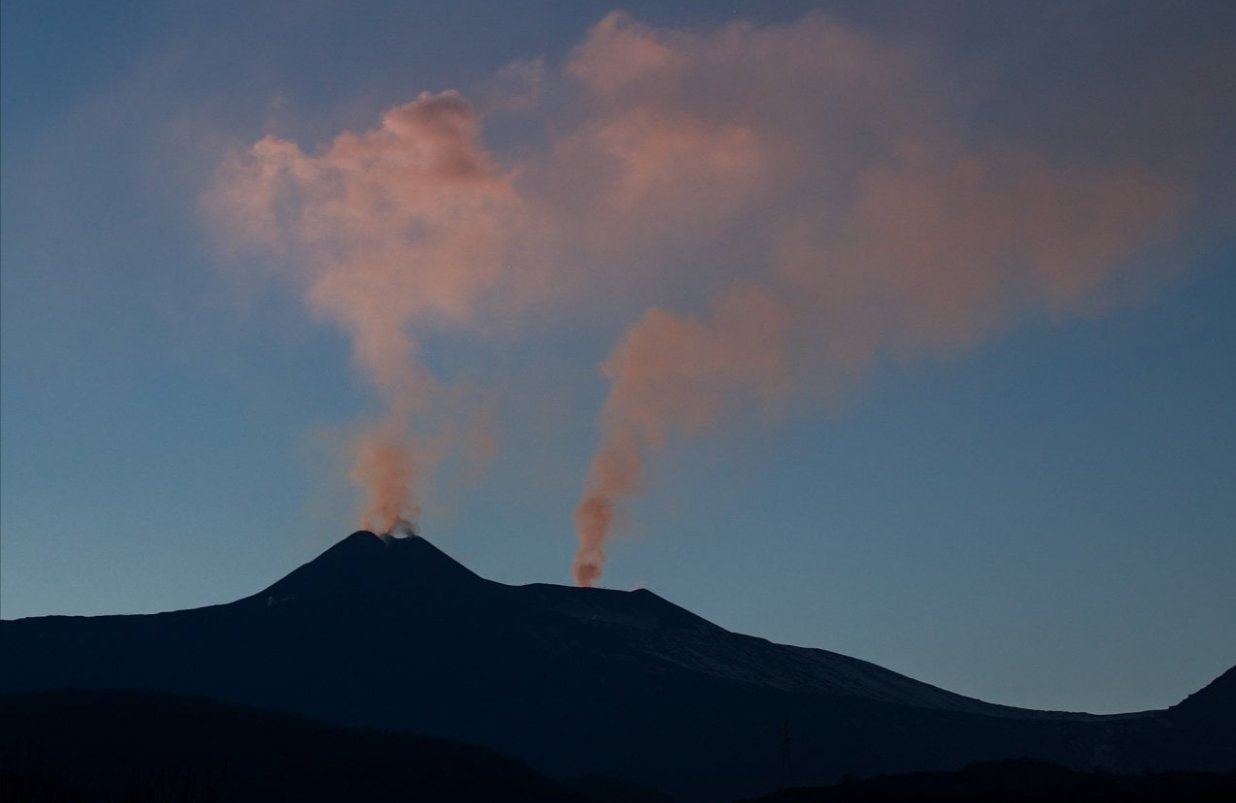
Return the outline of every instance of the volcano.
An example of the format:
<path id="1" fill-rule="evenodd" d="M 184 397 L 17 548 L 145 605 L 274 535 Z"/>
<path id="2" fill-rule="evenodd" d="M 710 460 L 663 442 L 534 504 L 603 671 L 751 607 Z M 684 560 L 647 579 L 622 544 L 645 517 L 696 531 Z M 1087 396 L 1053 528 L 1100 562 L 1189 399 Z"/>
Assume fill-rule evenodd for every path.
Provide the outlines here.
<path id="1" fill-rule="evenodd" d="M 683 800 L 729 799 L 766 793 L 780 785 L 825 784 L 847 775 L 950 769 L 976 762 L 1029 756 L 1087 770 L 1230 769 L 1236 765 L 1236 701 L 1231 694 L 1233 671 L 1171 710 L 1109 716 L 1038 711 L 1001 706 L 958 695 L 860 660 L 826 651 L 782 645 L 726 630 L 646 590 L 623 591 L 538 584 L 511 587 L 479 577 L 420 536 L 397 537 L 358 531 L 259 593 L 228 604 L 151 615 L 35 618 L 0 622 L 0 693 L 67 689 L 134 689 L 185 694 L 300 715 L 333 724 L 395 730 L 479 744 L 509 753 L 550 776 L 604 775 L 663 790 Z"/>

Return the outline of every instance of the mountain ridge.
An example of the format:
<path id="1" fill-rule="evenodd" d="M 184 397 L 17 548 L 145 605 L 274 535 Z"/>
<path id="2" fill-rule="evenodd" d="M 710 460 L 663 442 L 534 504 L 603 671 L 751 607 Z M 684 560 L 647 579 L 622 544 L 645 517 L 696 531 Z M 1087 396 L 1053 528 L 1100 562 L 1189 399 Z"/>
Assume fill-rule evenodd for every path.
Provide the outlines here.
<path id="1" fill-rule="evenodd" d="M 646 590 L 579 589 L 545 584 L 508 586 L 478 576 L 421 537 L 394 538 L 360 530 L 256 594 L 223 605 L 142 616 L 24 619 L 0 623 L 0 691 L 12 693 L 61 688 L 135 688 L 195 695 L 305 715 L 325 722 L 400 730 L 479 744 L 507 752 L 555 778 L 596 773 L 664 790 L 689 801 L 769 792 L 789 750 L 803 782 L 826 783 L 844 775 L 954 768 L 973 761 L 1029 756 L 1087 769 L 1208 768 L 1236 760 L 1223 683 L 1180 710 L 1109 716 L 1014 709 L 967 698 L 851 657 L 730 632 Z M 1206 744 L 1191 742 L 1194 733 L 1205 734 Z"/>
<path id="2" fill-rule="evenodd" d="M 679 635 L 674 652 L 657 651 L 657 656 L 691 669 L 719 673 L 731 679 L 770 685 L 789 691 L 811 691 L 868 696 L 879 700 L 1005 716 L 1062 716 L 1087 718 L 1102 716 L 1083 712 L 1037 711 L 978 700 L 925 683 L 865 661 L 818 648 L 792 646 L 729 631 L 647 589 L 579 588 L 546 583 L 508 585 L 481 578 L 420 535 L 393 536 L 359 529 L 250 599 L 265 599 L 268 606 L 292 602 L 307 579 L 319 594 L 325 590 L 334 603 L 345 597 L 368 604 L 389 604 L 394 597 L 419 600 L 426 592 L 438 597 L 466 593 L 497 605 L 506 601 L 500 595 L 521 595 L 535 600 L 554 612 L 586 622 L 653 631 L 663 626 L 699 630 L 712 635 L 723 633 L 733 640 L 723 662 L 715 654 L 704 660 L 690 636 Z M 776 667 L 752 668 L 750 652 L 769 649 L 782 653 Z M 855 674 L 866 674 L 866 685 L 858 681 Z"/>

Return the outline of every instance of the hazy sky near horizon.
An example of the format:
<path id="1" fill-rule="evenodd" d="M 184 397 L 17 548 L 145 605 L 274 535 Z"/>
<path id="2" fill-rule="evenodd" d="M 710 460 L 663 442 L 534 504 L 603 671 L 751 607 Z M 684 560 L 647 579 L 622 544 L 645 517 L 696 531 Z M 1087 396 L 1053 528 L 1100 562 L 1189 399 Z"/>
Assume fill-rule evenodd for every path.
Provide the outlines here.
<path id="1" fill-rule="evenodd" d="M 258 591 L 355 528 L 361 497 L 349 482 L 348 442 L 389 404 L 383 363 L 364 350 L 374 316 L 408 337 L 434 387 L 422 426 L 457 436 L 432 441 L 441 458 L 420 489 L 423 534 L 481 575 L 507 583 L 570 582 L 576 509 L 596 451 L 641 458 L 640 494 L 613 491 L 621 514 L 601 585 L 648 588 L 730 629 L 855 656 L 964 694 L 1011 705 L 1110 712 L 1169 706 L 1236 663 L 1236 57 L 1236 5 L 1224 3 L 567 2 L 12 2 L 3 4 L 0 459 L 0 616 L 150 612 L 224 602 Z M 400 177 L 391 170 L 423 152 L 464 168 Z M 372 266 L 373 295 L 348 294 L 352 275 Z M 339 188 L 384 204 L 339 206 Z"/>

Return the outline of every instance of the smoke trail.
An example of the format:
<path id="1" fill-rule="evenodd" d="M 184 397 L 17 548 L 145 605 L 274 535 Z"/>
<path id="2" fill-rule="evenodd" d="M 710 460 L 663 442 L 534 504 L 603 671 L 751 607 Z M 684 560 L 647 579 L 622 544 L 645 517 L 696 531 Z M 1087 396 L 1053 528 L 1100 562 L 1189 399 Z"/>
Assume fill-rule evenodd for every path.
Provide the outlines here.
<path id="1" fill-rule="evenodd" d="M 592 585 L 599 576 L 605 559 L 604 543 L 613 528 L 618 505 L 640 490 L 647 453 L 662 449 L 671 435 L 688 435 L 712 426 L 724 416 L 752 407 L 767 412 L 776 409 L 788 390 L 787 318 L 783 305 L 763 287 L 735 286 L 716 300 L 705 319 L 684 318 L 660 309 L 651 309 L 632 327 L 602 369 L 613 385 L 601 415 L 602 443 L 592 461 L 587 488 L 573 515 L 580 542 L 572 570 L 578 585 Z"/>
<path id="2" fill-rule="evenodd" d="M 399 421 L 393 420 L 376 425 L 363 432 L 357 439 L 351 480 L 366 493 L 361 518 L 361 527 L 381 533 L 392 532 L 402 523 L 412 524 L 418 520 L 420 509 L 412 494 L 417 467 L 411 446 Z"/>
<path id="3" fill-rule="evenodd" d="M 576 151 L 609 166 L 607 224 L 634 241 L 658 237 L 658 221 L 674 220 L 673 235 L 708 233 L 724 250 L 700 237 L 687 262 L 709 266 L 692 274 L 701 290 L 735 274 L 760 282 L 762 290 L 728 297 L 701 321 L 653 307 L 633 324 L 602 367 L 612 386 L 600 416 L 601 437 L 574 520 L 579 543 L 573 575 L 580 586 L 596 583 L 626 502 L 640 490 L 648 457 L 667 441 L 748 416 L 744 399 L 824 393 L 863 373 L 878 356 L 961 349 L 1041 309 L 1057 317 L 1082 313 L 1100 302 L 1139 249 L 1163 236 L 1189 199 L 1188 182 L 1131 161 L 1090 166 L 999 141 L 978 149 L 914 52 L 864 36 L 820 17 L 762 30 L 740 25 L 705 34 L 657 31 L 617 14 L 599 24 L 568 66 L 601 109 L 573 143 Z M 727 240 L 730 231 L 742 232 L 743 242 Z"/>
<path id="4" fill-rule="evenodd" d="M 419 485 L 442 446 L 424 430 L 453 405 L 420 356 L 421 336 L 440 328 L 477 332 L 496 315 L 569 311 L 575 320 L 634 321 L 602 365 L 612 387 L 599 417 L 600 438 L 574 518 L 579 547 L 574 564 L 576 583 L 596 583 L 627 502 L 642 489 L 648 459 L 675 440 L 776 413 L 787 402 L 809 405 L 847 385 L 885 356 L 900 359 L 968 348 L 1022 321 L 1082 315 L 1109 304 L 1150 248 L 1169 239 L 1219 147 L 1232 49 L 1142 74 L 1138 81 L 1080 83 L 1069 100 L 1079 119 L 1060 123 L 1057 102 L 1002 89 L 998 104 L 979 90 L 1010 76 L 975 75 L 932 55 L 930 43 L 860 30 L 819 14 L 764 28 L 742 22 L 704 31 L 656 29 L 617 12 L 601 20 L 558 70 L 538 58 L 508 67 L 487 89 L 486 109 L 535 117 L 505 166 L 481 146 L 479 118 L 458 93 L 427 94 L 388 111 L 373 131 L 343 134 L 310 154 L 284 138 L 266 137 L 222 166 L 206 205 L 234 237 L 268 248 L 301 291 L 312 313 L 343 328 L 351 337 L 354 363 L 377 391 L 385 412 L 358 438 L 352 477 L 365 491 L 364 519 L 377 530 L 416 519 Z M 1115 115 L 1101 127 L 1120 136 L 1073 137 L 1098 105 Z M 493 443 L 483 436 L 467 449 L 484 455 Z M 447 421 L 435 439 L 455 431 Z"/>
<path id="5" fill-rule="evenodd" d="M 275 251 L 313 313 L 337 324 L 351 335 L 354 362 L 373 384 L 386 408 L 382 419 L 357 438 L 352 479 L 366 494 L 361 517 L 364 525 L 383 532 L 416 519 L 420 506 L 414 489 L 425 466 L 416 449 L 413 424 L 431 413 L 440 388 L 419 357 L 419 343 L 412 326 L 465 326 L 471 321 L 480 297 L 497 282 L 503 267 L 503 252 L 514 195 L 505 175 L 478 143 L 479 122 L 467 103 L 454 91 L 422 96 L 385 114 L 379 127 L 362 134 L 344 133 L 315 153 L 305 153 L 296 144 L 269 135 L 222 166 L 207 204 L 235 235 Z"/>

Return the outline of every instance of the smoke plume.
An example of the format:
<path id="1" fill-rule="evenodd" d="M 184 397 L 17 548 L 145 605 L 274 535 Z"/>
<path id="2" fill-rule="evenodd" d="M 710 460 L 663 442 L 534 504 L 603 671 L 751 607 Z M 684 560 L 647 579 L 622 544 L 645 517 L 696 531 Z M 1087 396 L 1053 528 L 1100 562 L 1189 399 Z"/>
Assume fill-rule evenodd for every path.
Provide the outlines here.
<path id="1" fill-rule="evenodd" d="M 685 268 L 705 293 L 741 275 L 748 283 L 744 293 L 730 294 L 702 320 L 654 308 L 636 320 L 602 367 L 612 386 L 600 416 L 601 438 L 575 518 L 579 546 L 573 567 L 577 584 L 592 585 L 601 574 L 607 542 L 621 520 L 624 506 L 645 481 L 646 463 L 667 441 L 750 417 L 751 409 L 794 393 L 811 401 L 863 373 L 882 353 L 898 357 L 962 348 L 1040 310 L 1058 317 L 1086 312 L 1130 266 L 1138 249 L 1162 236 L 1189 198 L 1187 182 L 1134 162 L 1078 163 L 1076 154 L 1041 153 L 1012 137 L 991 137 L 980 147 L 922 51 L 864 35 L 818 16 L 764 30 L 740 24 L 705 34 L 656 30 L 611 14 L 576 52 L 567 70 L 584 86 L 596 112 L 571 143 L 576 158 L 606 166 L 600 194 L 613 239 L 664 243 L 659 252 L 708 269 Z"/>
<path id="2" fill-rule="evenodd" d="M 601 414 L 602 444 L 593 458 L 585 494 L 574 514 L 580 545 L 572 571 L 578 585 L 591 585 L 599 575 L 605 557 L 604 542 L 614 525 L 618 504 L 640 491 L 646 455 L 663 448 L 670 434 L 690 435 L 714 424 L 723 416 L 752 405 L 769 411 L 781 402 L 789 385 L 785 313 L 777 299 L 759 287 L 739 287 L 731 289 L 714 302 L 706 319 L 685 318 L 661 309 L 650 309 L 629 331 L 602 368 L 613 386 Z"/>
<path id="3" fill-rule="evenodd" d="M 704 31 L 656 29 L 617 12 L 602 19 L 559 68 L 537 59 L 512 65 L 483 90 L 486 110 L 537 119 L 504 162 L 481 145 L 480 118 L 458 93 L 427 94 L 388 111 L 374 130 L 342 135 L 309 154 L 290 141 L 269 135 L 223 164 L 207 204 L 232 237 L 265 247 L 303 293 L 308 310 L 351 335 L 354 362 L 382 399 L 384 414 L 358 438 L 352 477 L 365 493 L 364 521 L 378 530 L 416 519 L 418 484 L 442 449 L 427 447 L 426 423 L 442 413 L 444 390 L 420 357 L 425 332 L 448 329 L 477 333 L 499 308 L 510 318 L 569 312 L 575 319 L 631 322 L 601 366 L 611 388 L 599 416 L 599 441 L 574 518 L 579 545 L 574 565 L 575 582 L 589 586 L 601 576 L 607 545 L 648 477 L 648 459 L 677 440 L 776 416 L 788 403 L 808 410 L 881 362 L 963 350 L 1022 321 L 1066 318 L 1101 310 L 1145 264 L 1147 250 L 1169 242 L 1216 145 L 1212 110 L 1225 82 L 1213 78 L 1232 61 L 1200 54 L 1186 70 L 1160 69 L 1144 83 L 1088 84 L 1068 101 L 1086 114 L 1099 103 L 1119 116 L 1120 136 L 1095 143 L 1054 122 L 1064 107 L 1008 91 L 997 108 L 982 92 L 997 76 L 960 75 L 924 41 L 868 32 L 817 14 L 764 28 L 742 22 Z M 1175 100 L 1169 144 L 1155 104 Z M 1155 158 L 1169 150 L 1192 158 Z"/>
<path id="4" fill-rule="evenodd" d="M 315 153 L 305 153 L 296 144 L 269 135 L 222 166 L 208 204 L 236 235 L 274 251 L 313 314 L 341 326 L 351 337 L 354 362 L 373 385 L 386 409 L 379 423 L 367 427 L 356 440 L 352 479 L 365 493 L 362 524 L 385 533 L 402 521 L 414 522 L 420 510 L 415 488 L 425 462 L 414 446 L 413 425 L 431 412 L 440 387 L 421 360 L 415 326 L 466 326 L 473 320 L 479 297 L 496 283 L 502 269 L 508 216 L 515 198 L 504 173 L 478 143 L 479 121 L 467 103 L 455 92 L 425 95 L 387 112 L 376 129 L 361 134 L 345 133 Z"/>

